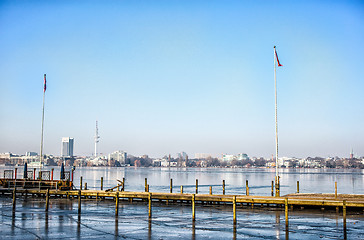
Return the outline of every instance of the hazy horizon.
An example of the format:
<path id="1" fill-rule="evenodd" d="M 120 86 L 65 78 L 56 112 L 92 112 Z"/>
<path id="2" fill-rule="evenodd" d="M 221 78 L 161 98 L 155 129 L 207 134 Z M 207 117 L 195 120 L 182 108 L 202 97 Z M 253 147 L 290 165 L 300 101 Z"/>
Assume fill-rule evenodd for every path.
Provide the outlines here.
<path id="1" fill-rule="evenodd" d="M 0 8 L 0 114 L 0 151 L 23 154 L 27 151 L 39 152 L 40 145 L 43 89 L 43 74 L 47 74 L 47 86 L 45 106 L 44 153 L 60 155 L 62 137 L 73 137 L 75 141 L 74 155 L 92 155 L 94 148 L 95 120 L 99 123 L 100 142 L 98 151 L 105 154 L 118 150 L 123 150 L 133 155 L 147 154 L 155 158 L 184 151 L 191 157 L 196 153 L 209 153 L 213 155 L 246 153 L 250 156 L 269 158 L 275 151 L 273 46 L 276 45 L 279 59 L 283 66 L 277 69 L 278 93 L 279 156 L 296 157 L 333 156 L 348 157 L 352 148 L 356 156 L 364 156 L 364 3 L 357 1 L 253 1 L 159 1 L 155 2 L 145 1 L 0 1 Z"/>

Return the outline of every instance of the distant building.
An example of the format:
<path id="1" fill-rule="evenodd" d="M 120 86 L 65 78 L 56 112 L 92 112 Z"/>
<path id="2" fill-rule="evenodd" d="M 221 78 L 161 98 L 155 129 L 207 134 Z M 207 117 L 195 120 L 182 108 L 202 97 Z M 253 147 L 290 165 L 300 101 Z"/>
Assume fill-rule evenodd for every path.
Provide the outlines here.
<path id="1" fill-rule="evenodd" d="M 235 156 L 233 155 L 227 154 L 223 154 L 222 160 L 225 161 L 231 161 L 235 159 Z"/>
<path id="2" fill-rule="evenodd" d="M 210 158 L 213 156 L 211 154 L 205 153 L 195 153 L 195 159 L 205 159 Z"/>
<path id="3" fill-rule="evenodd" d="M 244 161 L 249 160 L 249 159 L 248 155 L 244 153 L 241 153 L 237 155 L 236 160 L 239 160 Z"/>
<path id="4" fill-rule="evenodd" d="M 62 140 L 61 156 L 64 157 L 73 157 L 74 143 L 74 138 L 67 137 L 63 137 Z"/>
<path id="5" fill-rule="evenodd" d="M 38 153 L 34 152 L 26 152 L 25 156 L 29 157 L 34 156 L 38 156 Z"/>
<path id="6" fill-rule="evenodd" d="M 116 161 L 120 163 L 120 165 L 125 165 L 126 163 L 127 156 L 127 152 L 123 151 L 120 151 L 120 150 L 109 154 L 108 157 L 109 164 L 112 161 Z"/>

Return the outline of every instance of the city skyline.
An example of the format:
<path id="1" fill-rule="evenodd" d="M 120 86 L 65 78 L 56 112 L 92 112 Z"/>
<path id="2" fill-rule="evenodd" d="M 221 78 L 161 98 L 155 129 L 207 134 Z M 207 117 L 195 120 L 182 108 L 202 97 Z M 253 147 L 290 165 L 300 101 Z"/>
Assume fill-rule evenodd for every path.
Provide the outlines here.
<path id="1" fill-rule="evenodd" d="M 64 1 L 47 2 L 43 1 L 3 1 L 0 5 L 0 76 L 2 93 L 0 97 L 0 152 L 40 152 L 43 74 L 47 74 L 47 89 L 45 99 L 44 145 L 43 152 L 47 154 L 58 153 L 60 138 L 71 135 L 75 140 L 74 155 L 93 155 L 95 144 L 95 121 L 98 121 L 100 140 L 97 151 L 105 154 L 120 150 L 136 155 L 149 154 L 152 158 L 184 151 L 191 157 L 196 153 L 208 153 L 213 155 L 245 153 L 252 156 L 269 158 L 275 152 L 274 105 L 273 46 L 276 45 L 282 67 L 277 70 L 278 94 L 279 156 L 299 157 L 318 156 L 349 156 L 352 148 L 357 156 L 364 156 L 364 94 L 364 45 L 364 4 L 358 1 L 310 1 L 298 2 L 280 1 L 274 4 L 267 1 L 247 2 L 231 1 L 229 5 L 221 1 L 212 2 L 202 1 L 161 1 L 157 3 L 125 1 L 121 2 L 91 3 Z"/>

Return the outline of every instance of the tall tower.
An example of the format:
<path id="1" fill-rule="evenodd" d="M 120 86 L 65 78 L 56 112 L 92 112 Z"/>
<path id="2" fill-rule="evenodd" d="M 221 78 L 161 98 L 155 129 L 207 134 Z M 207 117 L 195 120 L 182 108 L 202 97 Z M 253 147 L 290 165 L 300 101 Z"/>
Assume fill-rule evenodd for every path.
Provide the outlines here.
<path id="1" fill-rule="evenodd" d="M 99 142 L 100 136 L 98 134 L 98 121 L 96 121 L 96 130 L 94 140 L 95 138 L 95 149 L 94 156 L 97 157 L 97 145 Z"/>

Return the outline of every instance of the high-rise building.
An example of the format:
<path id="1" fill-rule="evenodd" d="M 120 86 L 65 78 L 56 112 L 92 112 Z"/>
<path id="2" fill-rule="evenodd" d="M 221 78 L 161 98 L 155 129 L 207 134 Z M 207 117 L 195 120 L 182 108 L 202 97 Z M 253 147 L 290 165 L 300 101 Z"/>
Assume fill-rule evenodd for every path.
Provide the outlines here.
<path id="1" fill-rule="evenodd" d="M 128 162 L 126 161 L 127 159 L 127 152 L 123 151 L 120 151 L 120 150 L 109 154 L 108 157 L 109 162 L 112 161 L 116 161 L 120 163 L 120 165 L 124 165 Z"/>
<path id="2" fill-rule="evenodd" d="M 67 137 L 63 137 L 62 139 L 62 143 L 61 156 L 64 157 L 71 157 L 73 156 L 74 142 L 74 138 Z"/>

